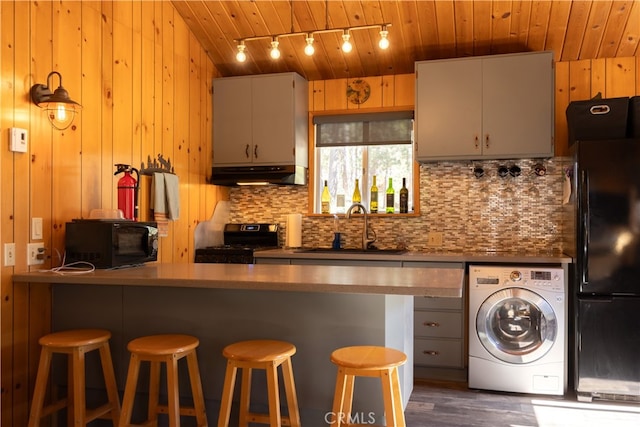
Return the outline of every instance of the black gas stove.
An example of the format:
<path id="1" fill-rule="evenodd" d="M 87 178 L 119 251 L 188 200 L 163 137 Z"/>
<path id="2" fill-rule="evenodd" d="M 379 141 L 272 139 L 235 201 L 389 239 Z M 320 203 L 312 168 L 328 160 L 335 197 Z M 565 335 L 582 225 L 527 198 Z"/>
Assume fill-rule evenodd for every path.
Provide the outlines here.
<path id="1" fill-rule="evenodd" d="M 226 224 L 223 231 L 224 241 L 224 246 L 213 246 L 204 248 L 196 249 L 195 258 L 195 263 L 221 263 L 244 264 L 252 264 L 254 261 L 253 253 L 257 250 L 278 248 L 278 224 L 254 223 L 245 223 L 243 224 Z"/>

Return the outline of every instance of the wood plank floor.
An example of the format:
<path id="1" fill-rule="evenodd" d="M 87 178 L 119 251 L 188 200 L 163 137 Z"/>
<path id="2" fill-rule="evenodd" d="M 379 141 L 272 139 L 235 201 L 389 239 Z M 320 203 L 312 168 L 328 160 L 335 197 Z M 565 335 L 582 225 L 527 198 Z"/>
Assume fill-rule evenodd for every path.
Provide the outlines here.
<path id="1" fill-rule="evenodd" d="M 611 402 L 594 400 L 590 403 L 578 402 L 574 395 L 568 395 L 564 397 L 470 390 L 465 383 L 416 380 L 411 398 L 405 413 L 407 427 L 448 427 L 453 426 L 498 427 L 640 427 L 640 405 L 636 402 Z"/>

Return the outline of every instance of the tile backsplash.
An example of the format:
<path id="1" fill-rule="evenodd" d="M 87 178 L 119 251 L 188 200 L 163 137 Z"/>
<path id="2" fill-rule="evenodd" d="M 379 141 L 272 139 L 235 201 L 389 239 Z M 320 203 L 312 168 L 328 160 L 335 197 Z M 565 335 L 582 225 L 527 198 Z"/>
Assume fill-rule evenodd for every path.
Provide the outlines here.
<path id="1" fill-rule="evenodd" d="M 551 159 L 519 159 L 515 161 L 490 160 L 479 162 L 439 162 L 420 165 L 420 186 L 419 215 L 378 214 L 370 216 L 370 223 L 377 235 L 376 247 L 387 248 L 405 246 L 411 250 L 438 252 L 463 252 L 494 251 L 514 253 L 562 253 L 563 218 L 562 211 L 564 169 L 569 159 L 555 158 Z M 334 220 L 332 216 L 309 215 L 308 186 L 258 186 L 254 187 L 233 187 L 230 192 L 231 207 L 230 222 L 256 222 L 279 223 L 281 227 L 280 243 L 284 246 L 286 230 L 286 214 L 303 213 L 302 242 L 303 247 L 330 247 L 333 238 Z M 357 216 L 347 219 L 341 214 L 339 221 L 343 239 L 343 247 L 360 247 L 363 220 Z M 521 167 L 521 176 L 499 177 L 498 167 L 515 165 Z M 428 246 L 428 232 L 441 232 L 443 237 L 442 246 Z M 547 168 L 543 176 L 535 175 L 533 167 L 540 162 Z M 474 166 L 481 166 L 486 174 L 478 179 L 473 174 Z"/>

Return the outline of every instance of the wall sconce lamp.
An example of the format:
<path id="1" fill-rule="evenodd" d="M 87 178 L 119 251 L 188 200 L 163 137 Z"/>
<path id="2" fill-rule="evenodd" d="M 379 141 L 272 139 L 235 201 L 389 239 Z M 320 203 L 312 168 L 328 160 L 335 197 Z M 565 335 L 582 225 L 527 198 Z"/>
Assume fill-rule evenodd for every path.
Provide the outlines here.
<path id="1" fill-rule="evenodd" d="M 70 126 L 74 119 L 75 115 L 82 107 L 80 104 L 70 99 L 68 92 L 62 85 L 62 78 L 60 73 L 53 71 L 47 77 L 47 84 L 34 84 L 30 90 L 31 98 L 33 103 L 46 111 L 48 119 L 55 128 L 59 130 L 65 130 Z M 59 86 L 52 94 L 51 89 L 51 77 L 57 74 L 59 81 Z"/>

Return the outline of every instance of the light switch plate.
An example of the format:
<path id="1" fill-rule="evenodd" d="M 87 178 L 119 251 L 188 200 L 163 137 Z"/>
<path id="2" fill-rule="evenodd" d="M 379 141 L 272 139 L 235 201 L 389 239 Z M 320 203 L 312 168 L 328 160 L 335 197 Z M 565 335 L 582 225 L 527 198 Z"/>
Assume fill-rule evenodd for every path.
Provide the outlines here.
<path id="1" fill-rule="evenodd" d="M 7 267 L 11 266 L 15 266 L 15 243 L 5 243 L 4 246 L 4 266 Z"/>
<path id="2" fill-rule="evenodd" d="M 32 240 L 42 240 L 43 238 L 43 219 L 41 218 L 36 217 L 32 218 L 32 225 L 31 230 L 32 236 Z"/>
<path id="3" fill-rule="evenodd" d="M 9 130 L 10 136 L 9 141 L 10 139 L 10 150 L 16 152 L 22 152 L 26 153 L 28 145 L 27 136 L 27 130 L 19 128 L 10 128 Z"/>

